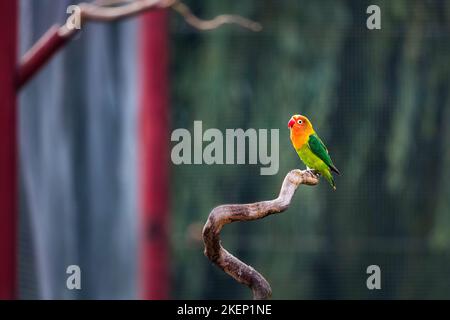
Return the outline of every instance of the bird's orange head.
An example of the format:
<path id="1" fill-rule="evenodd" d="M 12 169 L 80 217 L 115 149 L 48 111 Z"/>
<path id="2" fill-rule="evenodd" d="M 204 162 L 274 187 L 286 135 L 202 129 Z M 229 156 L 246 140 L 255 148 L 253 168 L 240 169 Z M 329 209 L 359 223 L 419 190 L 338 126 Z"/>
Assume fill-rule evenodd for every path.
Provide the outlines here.
<path id="1" fill-rule="evenodd" d="M 308 118 L 302 115 L 293 115 L 290 119 L 288 123 L 288 127 L 290 130 L 290 137 L 293 144 L 296 149 L 304 145 L 308 140 L 310 135 L 314 133 L 314 130 L 312 125 Z"/>

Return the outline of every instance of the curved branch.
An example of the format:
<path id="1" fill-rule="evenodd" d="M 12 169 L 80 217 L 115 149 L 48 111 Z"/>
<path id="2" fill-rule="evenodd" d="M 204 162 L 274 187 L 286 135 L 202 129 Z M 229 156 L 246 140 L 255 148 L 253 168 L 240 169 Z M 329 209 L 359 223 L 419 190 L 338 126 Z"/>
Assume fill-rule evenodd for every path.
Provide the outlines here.
<path id="1" fill-rule="evenodd" d="M 177 0 L 97 0 L 92 3 L 81 3 L 78 5 L 80 9 L 80 18 L 82 23 L 89 21 L 101 21 L 106 22 L 119 20 L 152 10 L 167 8 L 171 7 L 185 18 L 186 22 L 200 30 L 209 30 L 217 28 L 224 24 L 236 24 L 242 27 L 255 31 L 261 30 L 261 25 L 257 23 L 237 15 L 220 15 L 211 20 L 203 20 L 195 16 L 187 6 Z M 61 48 L 80 30 L 69 27 L 65 24 L 61 26 L 54 26 L 45 33 L 27 53 L 21 58 L 18 68 L 17 87 L 20 88 Z"/>
<path id="2" fill-rule="evenodd" d="M 61 26 L 53 26 L 34 44 L 32 48 L 28 50 L 20 60 L 17 73 L 17 87 L 20 88 L 44 65 L 56 52 L 69 42 L 69 41 L 79 30 L 75 28 L 69 28 L 65 24 Z M 154 9 L 164 8 L 173 4 L 174 0 L 138 0 L 127 2 L 125 5 L 117 7 L 107 7 L 106 4 L 84 3 L 79 3 L 80 12 L 79 12 L 82 23 L 89 21 L 111 21 L 124 18 Z"/>
<path id="3" fill-rule="evenodd" d="M 263 276 L 250 266 L 244 263 L 235 257 L 222 247 L 220 239 L 220 231 L 224 225 L 237 221 L 250 221 L 260 219 L 272 214 L 283 212 L 289 207 L 292 198 L 298 186 L 302 184 L 309 185 L 315 185 L 319 182 L 318 178 L 313 172 L 308 170 L 302 171 L 297 169 L 289 172 L 284 179 L 279 195 L 276 199 L 268 201 L 263 201 L 250 204 L 238 204 L 222 205 L 215 208 L 210 212 L 208 219 L 203 229 L 204 253 L 209 259 L 225 272 L 234 278 L 238 282 L 246 285 L 252 290 L 254 299 L 260 300 L 270 298 L 272 292 L 269 284 Z"/>

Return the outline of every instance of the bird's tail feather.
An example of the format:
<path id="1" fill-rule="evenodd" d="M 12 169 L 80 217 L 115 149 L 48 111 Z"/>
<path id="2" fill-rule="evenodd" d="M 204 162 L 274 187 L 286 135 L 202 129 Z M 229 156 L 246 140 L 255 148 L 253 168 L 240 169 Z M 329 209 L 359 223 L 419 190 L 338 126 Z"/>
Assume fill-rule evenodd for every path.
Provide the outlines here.
<path id="1" fill-rule="evenodd" d="M 330 171 L 328 171 L 328 173 L 327 171 L 325 175 L 324 173 L 324 176 L 334 190 L 336 190 L 336 185 L 333 177 Z"/>
<path id="2" fill-rule="evenodd" d="M 338 170 L 336 166 L 334 166 L 334 164 L 330 166 L 330 169 L 338 175 L 341 175 L 340 171 Z"/>

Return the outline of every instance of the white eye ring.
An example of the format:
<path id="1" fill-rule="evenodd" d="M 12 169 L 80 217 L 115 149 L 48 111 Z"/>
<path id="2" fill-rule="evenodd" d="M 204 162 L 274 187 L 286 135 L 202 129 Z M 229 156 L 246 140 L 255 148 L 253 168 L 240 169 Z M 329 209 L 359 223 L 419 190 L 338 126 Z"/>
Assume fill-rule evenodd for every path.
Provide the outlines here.
<path id="1" fill-rule="evenodd" d="M 298 122 L 297 120 L 298 124 L 302 124 L 302 120 L 298 120 Z"/>

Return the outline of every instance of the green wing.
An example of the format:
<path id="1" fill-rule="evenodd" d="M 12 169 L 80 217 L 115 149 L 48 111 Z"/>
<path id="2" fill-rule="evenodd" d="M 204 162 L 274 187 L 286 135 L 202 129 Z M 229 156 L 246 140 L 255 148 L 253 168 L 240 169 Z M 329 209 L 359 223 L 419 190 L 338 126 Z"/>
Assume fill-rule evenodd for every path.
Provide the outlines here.
<path id="1" fill-rule="evenodd" d="M 317 134 L 313 134 L 309 136 L 308 144 L 312 152 L 317 156 L 323 161 L 324 161 L 327 166 L 331 168 L 330 169 L 338 174 L 340 174 L 339 170 L 335 167 L 333 163 L 326 147 L 319 137 L 318 138 Z"/>

